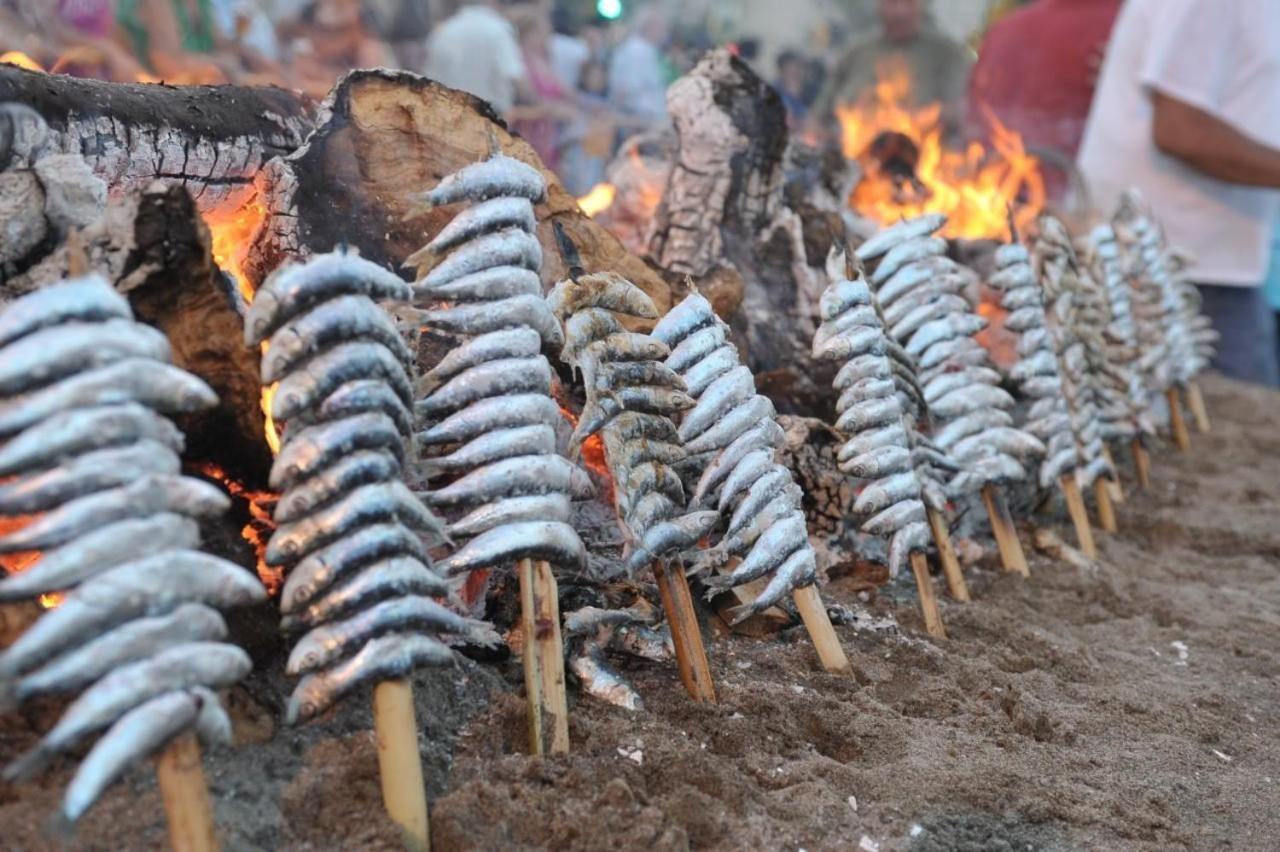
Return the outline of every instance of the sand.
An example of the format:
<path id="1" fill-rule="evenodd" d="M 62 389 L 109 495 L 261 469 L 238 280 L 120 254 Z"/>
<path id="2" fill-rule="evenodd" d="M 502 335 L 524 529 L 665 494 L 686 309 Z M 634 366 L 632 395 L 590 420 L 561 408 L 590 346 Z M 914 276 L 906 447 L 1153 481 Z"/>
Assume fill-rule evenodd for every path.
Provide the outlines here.
<path id="1" fill-rule="evenodd" d="M 1153 454 L 1153 489 L 1119 505 L 1120 533 L 1099 536 L 1100 560 L 1092 567 L 1054 559 L 1029 547 L 1031 580 L 1002 574 L 990 559 L 968 572 L 974 603 L 941 602 L 950 640 L 923 638 L 910 584 L 894 583 L 865 604 L 847 581 L 836 581 L 824 594 L 865 617 L 837 628 L 856 671 L 844 678 L 822 673 L 802 631 L 793 628 L 766 640 L 716 635 L 709 644 L 721 702 L 701 707 L 686 699 L 671 665 L 629 663 L 625 670 L 649 707 L 637 715 L 572 694 L 571 756 L 537 761 L 527 756 L 517 661 L 465 661 L 457 672 L 428 672 L 416 678 L 436 849 L 837 849 L 1259 849 L 1280 848 L 1280 521 L 1280 395 L 1209 378 L 1204 383 L 1215 431 L 1193 437 L 1193 453 L 1180 455 L 1164 443 Z M 264 673 L 234 692 L 240 747 L 207 757 L 225 849 L 395 849 L 396 838 L 383 822 L 367 708 L 354 700 L 340 713 L 298 732 L 276 727 L 284 681 Z M 133 772 L 90 814 L 70 845 L 78 849 L 161 848 L 165 834 L 152 772 Z M 67 778 L 64 770 L 23 786 L 0 786 L 0 848 L 60 848 L 42 829 Z M 0 757 L 28 746 L 50 712 L 37 707 L 0 723 Z M 898 620 L 901 630 L 872 630 L 886 615 Z M 1061 518 L 1037 519 L 1071 538 Z"/>

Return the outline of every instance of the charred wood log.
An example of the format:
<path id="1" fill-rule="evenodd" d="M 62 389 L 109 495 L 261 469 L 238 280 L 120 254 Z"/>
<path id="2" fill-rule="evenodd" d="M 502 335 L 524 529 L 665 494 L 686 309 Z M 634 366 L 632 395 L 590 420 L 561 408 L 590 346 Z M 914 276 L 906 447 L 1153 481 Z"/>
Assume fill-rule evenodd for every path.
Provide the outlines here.
<path id="1" fill-rule="evenodd" d="M 311 106 L 294 93 L 272 87 L 208 86 L 172 86 L 160 84 L 122 84 L 40 73 L 6 65 L 0 67 L 0 101 L 27 105 L 44 119 L 48 134 L 37 146 L 43 154 L 77 154 L 116 196 L 141 188 L 158 179 L 187 186 L 202 211 L 226 204 L 238 204 L 252 194 L 254 177 L 270 159 L 297 150 L 313 126 Z M 31 153 L 11 150 L 13 131 L 0 121 L 0 169 L 10 165 L 15 153 Z"/>
<path id="2" fill-rule="evenodd" d="M 543 277 L 550 284 L 567 272 L 554 238 L 553 223 L 559 223 L 579 250 L 586 271 L 613 270 L 639 285 L 664 313 L 672 303 L 672 287 L 577 206 L 576 200 L 544 166 L 528 143 L 513 135 L 485 102 L 416 75 L 382 70 L 360 70 L 345 74 L 322 106 L 320 126 L 302 148 L 270 164 L 258 180 L 269 215 L 250 256 L 250 278 L 259 278 L 284 258 L 329 250 L 345 241 L 376 262 L 395 266 L 421 247 L 424 234 L 435 234 L 454 214 L 451 208 L 429 209 L 420 197 L 446 175 L 489 154 L 492 139 L 507 154 L 540 168 L 547 182 L 549 199 L 538 207 L 538 237 L 544 252 Z"/>

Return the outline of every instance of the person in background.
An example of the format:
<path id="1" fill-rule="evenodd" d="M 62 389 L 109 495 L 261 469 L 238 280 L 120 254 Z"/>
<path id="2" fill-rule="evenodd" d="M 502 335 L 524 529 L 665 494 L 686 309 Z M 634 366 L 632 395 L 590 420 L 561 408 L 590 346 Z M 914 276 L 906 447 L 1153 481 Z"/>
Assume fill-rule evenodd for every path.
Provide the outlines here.
<path id="1" fill-rule="evenodd" d="M 605 178 L 605 168 L 612 153 L 614 137 L 617 125 L 610 111 L 607 96 L 607 66 L 601 59 L 590 59 L 581 67 L 577 96 L 581 108 L 579 116 L 565 126 L 562 137 L 559 174 L 567 190 L 576 196 L 582 196 Z"/>
<path id="2" fill-rule="evenodd" d="M 315 0 L 304 8 L 294 22 L 279 29 L 290 42 L 292 83 L 316 97 L 323 97 L 332 87 L 338 76 L 351 69 L 384 66 L 391 62 L 390 53 L 384 44 L 369 34 L 364 24 L 359 0 Z"/>
<path id="3" fill-rule="evenodd" d="M 121 81 L 136 81 L 148 78 L 146 70 L 123 45 L 126 39 L 117 24 L 115 0 L 11 0 L 0 4 L 0 50 L 19 49 L 42 58 L 51 72 Z"/>
<path id="4" fill-rule="evenodd" d="M 133 43 L 135 55 L 163 80 L 200 83 L 223 83 L 234 77 L 236 69 L 228 57 L 214 57 L 218 42 L 211 0 L 117 0 L 117 15 L 121 28 Z"/>
<path id="5" fill-rule="evenodd" d="M 798 51 L 789 50 L 782 52 L 777 61 L 777 76 L 774 85 L 787 111 L 788 124 L 793 130 L 803 126 L 808 114 L 809 107 L 805 99 L 810 65 Z"/>
<path id="6" fill-rule="evenodd" d="M 669 26 L 663 6 L 655 2 L 641 7 L 635 16 L 629 33 L 614 52 L 609 64 L 608 85 L 611 103 L 618 112 L 639 124 L 658 125 L 665 123 L 667 118 L 665 95 L 668 81 L 664 69 L 662 49 L 669 37 Z"/>
<path id="7" fill-rule="evenodd" d="M 425 75 L 446 85 L 466 91 L 489 102 L 500 115 L 508 115 L 516 102 L 517 91 L 528 93 L 527 74 L 515 28 L 499 11 L 499 4 L 493 0 L 472 0 L 466 3 L 452 16 L 435 27 L 428 40 Z"/>
<path id="8" fill-rule="evenodd" d="M 1280 187 L 1280 4 L 1269 0 L 1128 0 L 1116 23 L 1077 160 L 1099 211 L 1111 211 L 1123 190 L 1136 185 L 1164 226 L 1169 242 L 1197 259 L 1190 271 L 1204 298 L 1204 309 L 1222 336 L 1215 366 L 1228 376 L 1269 385 L 1280 385 L 1275 326 L 1261 288 L 1266 273 Z"/>
<path id="9" fill-rule="evenodd" d="M 387 43 L 395 58 L 397 67 L 407 69 L 420 69 L 426 59 L 425 43 L 431 29 L 430 5 L 428 0 L 363 0 L 365 16 L 378 38 Z"/>
<path id="10" fill-rule="evenodd" d="M 586 40 L 579 35 L 575 16 L 567 7 L 557 5 L 552 11 L 552 23 L 553 31 L 549 39 L 548 48 L 551 66 L 562 84 L 569 89 L 576 88 L 581 75 L 582 66 L 592 57 L 592 51 Z"/>
<path id="11" fill-rule="evenodd" d="M 878 12 L 882 31 L 869 39 L 857 43 L 839 60 L 813 108 L 814 116 L 820 123 L 832 120 L 837 106 L 855 102 L 871 89 L 887 68 L 897 66 L 909 72 L 911 80 L 911 106 L 941 102 L 952 120 L 959 114 L 972 61 L 971 50 L 942 33 L 926 21 L 922 0 L 878 0 Z"/>
<path id="12" fill-rule="evenodd" d="M 549 42 L 552 31 L 547 11 L 538 4 L 530 3 L 512 11 L 512 21 L 516 27 L 527 77 L 528 92 L 510 111 L 513 128 L 529 142 L 547 167 L 555 171 L 559 162 L 559 125 L 562 120 L 571 120 L 575 116 L 569 92 L 552 67 L 549 52 Z"/>
<path id="13" fill-rule="evenodd" d="M 1068 186 L 1068 172 L 1078 152 L 1106 45 L 1122 0 L 1038 0 L 1006 14 L 992 25 L 983 40 L 969 83 L 967 126 L 973 135 L 984 136 L 990 133 L 992 115 L 1006 127 L 1020 134 L 1050 168 L 1045 170 L 1046 188 L 1051 199 L 1059 200 Z"/>

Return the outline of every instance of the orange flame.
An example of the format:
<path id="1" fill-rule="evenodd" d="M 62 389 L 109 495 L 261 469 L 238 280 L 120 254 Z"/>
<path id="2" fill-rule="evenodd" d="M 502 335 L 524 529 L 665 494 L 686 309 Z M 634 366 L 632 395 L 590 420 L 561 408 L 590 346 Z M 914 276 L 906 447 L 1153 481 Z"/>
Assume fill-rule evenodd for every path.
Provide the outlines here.
<path id="1" fill-rule="evenodd" d="M 257 572 L 269 594 L 275 595 L 283 584 L 283 572 L 280 568 L 266 565 L 264 556 L 267 543 L 276 526 L 269 508 L 277 500 L 277 495 L 267 491 L 254 491 L 233 478 L 221 467 L 211 462 L 205 462 L 196 466 L 196 472 L 223 485 L 231 496 L 245 502 L 250 519 L 241 530 L 241 537 L 254 548 Z"/>
<path id="2" fill-rule="evenodd" d="M 267 209 L 256 195 L 238 209 L 215 209 L 204 214 L 205 221 L 210 230 L 212 254 L 219 267 L 234 278 L 238 289 L 246 303 L 251 303 L 255 294 L 254 284 L 246 273 L 244 266 L 253 239 L 268 216 Z M 273 384 L 263 389 L 260 404 L 264 415 L 266 440 L 273 454 L 278 453 L 280 446 L 280 436 L 271 414 L 271 401 L 278 385 Z M 264 353 L 268 344 L 264 342 L 261 347 Z"/>
<path id="3" fill-rule="evenodd" d="M 27 551 L 0 555 L 0 567 L 4 573 L 11 574 L 21 573 L 35 565 L 43 554 L 39 551 Z M 35 520 L 36 515 L 24 515 L 20 516 L 0 517 L 0 536 L 15 532 Z M 39 595 L 39 605 L 45 609 L 55 608 L 63 601 L 64 595 L 61 591 Z"/>
<path id="4" fill-rule="evenodd" d="M 39 72 L 45 72 L 46 70 L 43 66 L 26 53 L 14 50 L 2 53 L 0 53 L 0 64 L 10 64 L 27 70 Z"/>
<path id="5" fill-rule="evenodd" d="M 616 187 L 608 182 L 597 184 L 585 195 L 577 199 L 578 205 L 587 216 L 593 217 L 606 210 L 613 204 L 616 194 Z"/>
<path id="6" fill-rule="evenodd" d="M 614 480 L 607 464 L 602 437 L 598 433 L 590 436 L 583 442 L 581 449 L 581 459 L 584 465 L 598 477 L 606 486 L 603 498 L 610 505 L 614 505 Z M 569 407 L 563 387 L 557 383 L 553 385 L 553 397 L 566 421 L 572 426 L 576 428 L 580 417 Z"/>
<path id="7" fill-rule="evenodd" d="M 940 212 L 949 216 L 943 235 L 954 238 L 1007 238 L 1009 210 L 1020 230 L 1030 225 L 1045 204 L 1045 190 L 1037 159 L 1026 152 L 1020 136 L 1003 125 L 992 115 L 988 115 L 992 129 L 991 149 L 972 141 L 962 152 L 945 147 L 941 105 L 935 103 L 921 107 L 910 107 L 911 80 L 904 63 L 883 63 L 877 70 L 877 81 L 871 93 L 859 103 L 836 107 L 845 157 L 859 160 L 865 172 L 851 199 L 851 208 L 886 225 L 925 213 Z M 869 153 L 872 145 L 886 131 L 903 135 L 919 149 L 913 180 L 884 172 L 879 161 Z"/>

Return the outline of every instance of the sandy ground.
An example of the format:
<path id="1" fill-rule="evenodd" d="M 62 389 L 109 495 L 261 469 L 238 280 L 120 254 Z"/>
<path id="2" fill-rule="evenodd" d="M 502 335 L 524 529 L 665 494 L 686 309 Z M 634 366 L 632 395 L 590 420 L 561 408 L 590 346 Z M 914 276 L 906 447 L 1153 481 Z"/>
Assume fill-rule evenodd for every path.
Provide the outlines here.
<path id="1" fill-rule="evenodd" d="M 1280 849 L 1280 528 L 1280 395 L 1209 378 L 1204 385 L 1215 428 L 1183 456 L 1164 444 L 1154 453 L 1154 487 L 1119 506 L 1120 534 L 1100 537 L 1101 559 L 1094 567 L 1077 566 L 1031 551 L 1030 582 L 984 566 L 969 571 L 973 604 L 942 603 L 949 641 L 923 639 L 910 585 L 891 585 L 865 607 L 841 580 L 826 590 L 829 600 L 900 621 L 901 632 L 838 627 L 855 669 L 853 678 L 823 674 L 799 629 L 766 640 L 718 636 L 710 645 L 720 702 L 696 706 L 685 697 L 672 666 L 634 663 L 626 669 L 650 709 L 636 715 L 571 694 L 573 755 L 549 760 L 526 758 L 519 669 L 513 660 L 462 663 L 459 671 L 419 676 L 418 705 L 437 850 L 543 848 L 875 849 Z M 399 846 L 382 817 L 367 706 L 352 700 L 341 713 L 300 731 L 276 728 L 284 682 L 267 673 L 234 692 L 240 745 L 207 758 L 225 849 L 393 849 Z M 165 830 L 152 772 L 133 772 L 88 817 L 69 845 L 79 850 L 163 847 Z M 0 785 L 0 849 L 62 848 L 43 828 L 67 779 L 65 771 L 20 787 Z M 0 723 L 0 758 L 30 744 L 51 710 L 37 707 Z"/>

